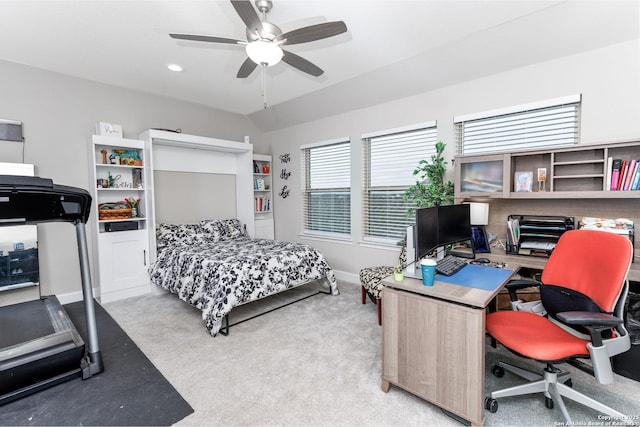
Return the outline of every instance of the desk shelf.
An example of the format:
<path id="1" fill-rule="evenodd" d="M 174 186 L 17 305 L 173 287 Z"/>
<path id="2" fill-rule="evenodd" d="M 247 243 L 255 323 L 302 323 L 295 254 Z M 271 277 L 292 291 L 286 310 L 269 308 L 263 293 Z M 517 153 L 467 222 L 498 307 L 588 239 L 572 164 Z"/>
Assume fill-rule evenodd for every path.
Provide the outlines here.
<path id="1" fill-rule="evenodd" d="M 617 191 L 609 191 L 608 174 L 610 159 L 640 160 L 640 140 L 605 144 L 579 144 L 568 147 L 564 146 L 541 151 L 525 151 L 497 154 L 457 156 L 455 160 L 456 178 L 455 197 L 457 201 L 474 198 L 503 199 L 597 199 L 601 198 L 614 199 L 639 198 L 640 194 L 639 190 Z M 518 192 L 514 191 L 514 176 L 516 172 L 533 172 L 532 191 Z M 485 173 L 487 182 L 490 176 L 501 176 L 492 181 L 498 180 L 500 186 L 499 190 L 468 185 L 468 181 L 478 180 L 478 171 Z M 538 191 L 537 173 L 540 168 L 545 169 L 547 178 L 544 184 L 544 191 Z"/>

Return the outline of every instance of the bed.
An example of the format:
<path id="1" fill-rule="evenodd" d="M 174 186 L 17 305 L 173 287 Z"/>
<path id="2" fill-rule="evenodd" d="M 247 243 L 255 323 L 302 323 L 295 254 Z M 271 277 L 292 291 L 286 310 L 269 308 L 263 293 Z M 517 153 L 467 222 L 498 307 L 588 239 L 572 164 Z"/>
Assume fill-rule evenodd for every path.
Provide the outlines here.
<path id="1" fill-rule="evenodd" d="M 176 295 L 182 300 L 201 310 L 206 329 L 214 337 L 220 332 L 224 321 L 228 329 L 228 316 L 233 308 L 316 280 L 324 280 L 328 285 L 330 294 L 339 295 L 335 274 L 322 254 L 311 246 L 300 243 L 250 238 L 237 219 L 224 220 L 204 220 L 197 224 L 158 224 L 156 228 L 157 242 L 157 254 L 155 262 L 150 266 L 151 282 Z"/>

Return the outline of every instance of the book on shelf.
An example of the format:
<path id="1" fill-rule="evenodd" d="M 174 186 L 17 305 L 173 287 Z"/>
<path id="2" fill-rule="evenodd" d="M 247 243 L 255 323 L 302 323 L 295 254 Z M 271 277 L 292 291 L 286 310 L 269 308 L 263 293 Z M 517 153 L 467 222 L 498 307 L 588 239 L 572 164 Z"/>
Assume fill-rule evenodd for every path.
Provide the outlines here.
<path id="1" fill-rule="evenodd" d="M 618 190 L 618 185 L 622 163 L 622 159 L 613 159 L 612 164 L 612 169 L 610 185 L 610 191 L 614 191 Z"/>
<path id="2" fill-rule="evenodd" d="M 606 186 L 606 190 L 612 190 L 611 185 L 611 178 L 612 172 L 613 160 L 612 156 L 607 158 L 606 171 L 605 182 Z"/>
<path id="3" fill-rule="evenodd" d="M 640 161 L 636 161 L 636 170 L 630 186 L 630 190 L 638 190 L 640 185 Z"/>
<path id="4" fill-rule="evenodd" d="M 628 162 L 626 159 L 622 159 L 621 167 L 618 181 L 617 185 L 617 189 L 618 191 L 622 191 L 623 190 L 624 180 L 627 172 L 628 166 Z"/>
<path id="5" fill-rule="evenodd" d="M 269 198 L 263 197 L 258 197 L 254 198 L 255 207 L 255 211 L 258 212 L 269 212 L 271 208 L 271 202 Z"/>
<path id="6" fill-rule="evenodd" d="M 640 190 L 640 159 L 609 159 L 608 161 L 608 169 L 610 165 L 610 169 L 606 172 L 608 190 L 613 191 L 625 191 Z"/>
<path id="7" fill-rule="evenodd" d="M 630 186 L 634 175 L 636 172 L 637 166 L 637 162 L 634 158 L 628 162 L 627 174 L 626 172 L 625 176 L 624 181 L 623 191 L 626 191 L 630 190 Z"/>

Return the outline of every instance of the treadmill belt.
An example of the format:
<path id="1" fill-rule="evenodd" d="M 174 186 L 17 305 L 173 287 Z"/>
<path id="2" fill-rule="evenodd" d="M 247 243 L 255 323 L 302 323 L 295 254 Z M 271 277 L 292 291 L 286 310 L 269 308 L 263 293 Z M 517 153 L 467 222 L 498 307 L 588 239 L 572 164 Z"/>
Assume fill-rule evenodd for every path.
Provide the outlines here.
<path id="1" fill-rule="evenodd" d="M 51 320 L 45 307 L 44 300 L 36 300 L 4 307 L 0 311 L 0 330 L 3 332 L 0 335 L 0 349 L 8 347 L 55 333 Z"/>

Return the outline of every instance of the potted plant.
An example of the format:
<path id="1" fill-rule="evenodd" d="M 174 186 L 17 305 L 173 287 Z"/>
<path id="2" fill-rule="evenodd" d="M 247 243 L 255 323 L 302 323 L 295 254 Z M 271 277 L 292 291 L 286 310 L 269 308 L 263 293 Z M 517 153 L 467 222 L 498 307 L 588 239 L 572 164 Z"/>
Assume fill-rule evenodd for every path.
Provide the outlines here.
<path id="1" fill-rule="evenodd" d="M 410 200 L 414 202 L 415 208 L 411 208 L 408 212 L 408 216 L 412 214 L 416 208 L 430 207 L 453 203 L 454 199 L 454 185 L 452 181 L 445 181 L 444 178 L 448 163 L 442 155 L 446 146 L 442 141 L 438 141 L 435 145 L 436 153 L 431 156 L 431 160 L 420 160 L 417 168 L 413 171 L 413 175 L 418 177 L 416 184 L 410 187 L 405 191 L 404 200 Z"/>
<path id="2" fill-rule="evenodd" d="M 398 264 L 395 269 L 394 274 L 394 280 L 400 282 L 404 280 L 403 266 L 400 264 Z"/>

